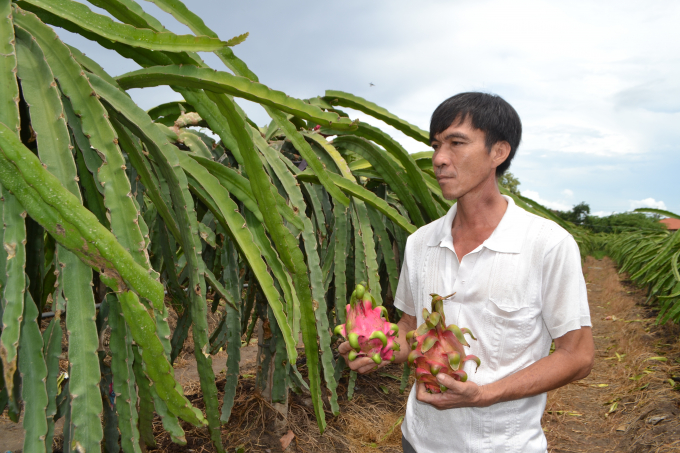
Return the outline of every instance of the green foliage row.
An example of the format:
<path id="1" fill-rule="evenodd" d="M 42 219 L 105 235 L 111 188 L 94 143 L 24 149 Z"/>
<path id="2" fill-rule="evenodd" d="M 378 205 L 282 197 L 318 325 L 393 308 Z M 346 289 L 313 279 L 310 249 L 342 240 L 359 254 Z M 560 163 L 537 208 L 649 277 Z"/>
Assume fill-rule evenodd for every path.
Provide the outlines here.
<path id="1" fill-rule="evenodd" d="M 680 322 L 680 230 L 672 232 L 665 230 L 656 231 L 649 229 L 640 230 L 600 236 L 597 240 L 602 244 L 608 255 L 618 263 L 621 272 L 627 272 L 630 276 L 631 280 L 641 286 L 648 288 L 648 303 L 654 303 L 659 309 L 658 322 Z M 680 219 L 679 215 L 665 211 L 644 208 L 635 211 L 642 213 L 648 213 Z"/>
<path id="2" fill-rule="evenodd" d="M 647 230 L 659 232 L 666 230 L 666 226 L 659 222 L 659 216 L 652 216 L 639 212 L 627 212 L 623 213 L 616 213 L 604 217 L 588 216 L 583 225 L 595 233 L 616 233 L 629 232 L 637 230 Z"/>

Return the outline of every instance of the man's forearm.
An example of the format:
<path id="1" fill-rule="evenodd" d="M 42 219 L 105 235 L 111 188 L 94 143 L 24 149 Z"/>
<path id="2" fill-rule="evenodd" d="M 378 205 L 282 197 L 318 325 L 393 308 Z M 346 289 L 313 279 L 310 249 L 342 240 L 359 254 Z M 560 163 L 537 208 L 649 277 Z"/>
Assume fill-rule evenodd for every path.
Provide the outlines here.
<path id="1" fill-rule="evenodd" d="M 554 353 L 515 373 L 501 380 L 482 386 L 481 406 L 486 406 L 500 402 L 509 401 L 536 395 L 555 389 L 574 381 L 586 377 L 592 368 L 594 349 L 588 346 L 592 343 L 592 336 L 590 327 L 585 327 L 580 330 L 570 332 L 566 335 L 578 337 L 576 342 L 581 343 L 580 347 L 570 348 L 557 348 Z"/>
<path id="2" fill-rule="evenodd" d="M 481 386 L 471 381 L 460 382 L 442 372 L 437 375 L 437 380 L 448 389 L 443 393 L 429 394 L 422 383 L 418 384 L 416 396 L 418 400 L 428 403 L 439 409 L 447 409 L 465 407 L 484 407 L 501 402 L 530 397 L 559 387 L 573 381 L 587 376 L 592 368 L 594 357 L 594 346 L 590 327 L 583 327 L 579 330 L 570 332 L 555 340 L 556 349 L 554 353 L 540 360 L 526 368 L 498 381 Z"/>

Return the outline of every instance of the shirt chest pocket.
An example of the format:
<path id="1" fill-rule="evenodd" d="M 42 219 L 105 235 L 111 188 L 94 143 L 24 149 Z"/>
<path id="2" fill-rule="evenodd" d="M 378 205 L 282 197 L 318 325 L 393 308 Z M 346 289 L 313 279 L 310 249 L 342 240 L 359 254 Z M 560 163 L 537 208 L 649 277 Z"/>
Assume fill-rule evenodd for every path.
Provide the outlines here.
<path id="1" fill-rule="evenodd" d="M 536 278 L 530 274 L 529 266 L 522 262 L 522 254 L 506 253 L 496 253 L 489 277 L 488 292 L 488 299 L 484 302 L 483 319 L 485 337 L 482 346 L 488 361 L 488 369 L 479 378 L 478 383 L 485 384 L 499 378 L 498 372 L 501 367 L 519 360 L 526 346 L 527 340 L 533 327 L 538 303 L 536 298 L 535 283 Z"/>
<path id="2" fill-rule="evenodd" d="M 499 310 L 499 315 L 509 316 L 525 308 L 531 307 L 535 297 L 535 276 L 531 275 L 529 267 L 524 264 L 520 253 L 496 253 L 490 274 L 488 289 L 489 308 L 493 311 Z"/>

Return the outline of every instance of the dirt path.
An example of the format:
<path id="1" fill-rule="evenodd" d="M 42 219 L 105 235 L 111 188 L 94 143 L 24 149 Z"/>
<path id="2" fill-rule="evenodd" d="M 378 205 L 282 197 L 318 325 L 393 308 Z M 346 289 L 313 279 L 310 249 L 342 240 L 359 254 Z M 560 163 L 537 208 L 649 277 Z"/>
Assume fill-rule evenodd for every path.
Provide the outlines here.
<path id="1" fill-rule="evenodd" d="M 679 326 L 654 326 L 655 315 L 636 303 L 644 302 L 646 294 L 626 283 L 624 276 L 619 276 L 613 262 L 607 257 L 600 261 L 589 256 L 584 266 L 588 291 L 596 350 L 595 367 L 588 378 L 550 392 L 543 422 L 551 453 L 564 452 L 680 452 L 680 392 L 673 389 L 671 378 L 680 382 L 680 347 L 678 342 Z"/>
<path id="2" fill-rule="evenodd" d="M 174 366 L 175 372 L 175 376 L 180 384 L 184 386 L 199 381 L 199 376 L 195 358 L 191 355 L 184 355 L 176 361 Z M 251 344 L 241 348 L 240 368 L 243 370 L 253 367 L 256 361 L 257 351 L 257 344 Z M 228 356 L 226 352 L 222 351 L 212 356 L 212 365 L 213 371 L 217 379 L 223 378 L 226 370 L 226 363 Z"/>

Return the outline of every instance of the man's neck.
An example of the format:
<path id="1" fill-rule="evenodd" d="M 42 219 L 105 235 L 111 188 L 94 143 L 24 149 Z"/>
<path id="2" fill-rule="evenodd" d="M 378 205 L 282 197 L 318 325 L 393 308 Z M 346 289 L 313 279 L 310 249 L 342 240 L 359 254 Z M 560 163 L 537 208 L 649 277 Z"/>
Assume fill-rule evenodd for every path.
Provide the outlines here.
<path id="1" fill-rule="evenodd" d="M 457 200 L 457 211 L 452 226 L 452 235 L 454 246 L 459 260 L 489 238 L 500 222 L 507 209 L 508 203 L 499 192 L 495 177 L 474 190 L 467 193 Z"/>

